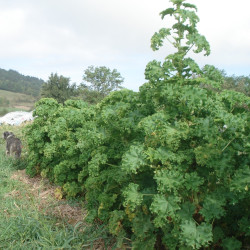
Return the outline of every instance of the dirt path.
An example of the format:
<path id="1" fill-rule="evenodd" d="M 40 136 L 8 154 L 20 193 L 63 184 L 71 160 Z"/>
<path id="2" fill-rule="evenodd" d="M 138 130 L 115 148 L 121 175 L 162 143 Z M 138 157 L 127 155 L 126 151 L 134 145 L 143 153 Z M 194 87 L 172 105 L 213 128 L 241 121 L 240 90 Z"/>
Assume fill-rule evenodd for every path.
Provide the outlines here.
<path id="1" fill-rule="evenodd" d="M 80 204 L 69 205 L 67 201 L 62 198 L 62 192 L 60 187 L 57 187 L 49 183 L 49 181 L 40 177 L 29 178 L 29 176 L 25 174 L 25 170 L 17 170 L 11 177 L 12 179 L 20 181 L 26 184 L 27 188 L 26 195 L 28 199 L 34 198 L 38 200 L 37 204 L 37 208 L 43 213 L 47 215 L 51 215 L 65 220 L 70 224 L 74 225 L 80 222 L 84 224 L 84 219 L 87 213 L 88 212 L 84 211 Z M 17 197 L 21 194 L 18 191 L 14 190 L 10 195 Z"/>

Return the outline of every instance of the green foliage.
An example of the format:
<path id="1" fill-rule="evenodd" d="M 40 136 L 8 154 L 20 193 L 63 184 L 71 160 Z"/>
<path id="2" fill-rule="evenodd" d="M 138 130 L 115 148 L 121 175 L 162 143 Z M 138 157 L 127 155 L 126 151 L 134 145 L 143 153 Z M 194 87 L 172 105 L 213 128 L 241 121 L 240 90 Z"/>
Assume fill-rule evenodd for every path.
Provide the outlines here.
<path id="1" fill-rule="evenodd" d="M 199 249 L 203 246 L 208 246 L 209 244 L 212 240 L 212 225 L 207 224 L 203 223 L 197 226 L 194 221 L 186 221 L 185 223 L 181 224 L 181 231 L 182 229 L 181 237 L 182 235 L 181 241 L 186 245 L 193 248 L 194 249 Z"/>
<path id="2" fill-rule="evenodd" d="M 194 53 L 198 53 L 203 52 L 207 57 L 210 53 L 210 48 L 209 44 L 204 36 L 200 35 L 198 31 L 196 26 L 199 21 L 199 19 L 195 12 L 197 11 L 196 6 L 191 4 L 185 3 L 184 4 L 185 0 L 175 1 L 177 0 L 169 0 L 174 6 L 165 10 L 160 13 L 162 19 L 168 16 L 174 17 L 175 22 L 171 28 L 163 28 L 158 32 L 153 35 L 151 41 L 151 47 L 154 51 L 163 46 L 163 42 L 165 39 L 177 49 L 176 53 L 168 55 L 165 61 L 161 66 L 157 61 L 153 61 L 155 67 L 151 67 L 152 62 L 148 65 L 146 69 L 145 74 L 147 80 L 151 80 L 151 74 L 156 75 L 158 81 L 162 80 L 162 73 L 168 78 L 171 76 L 177 76 L 181 84 L 183 84 L 185 78 L 189 78 L 193 74 L 200 74 L 201 72 L 197 64 L 190 58 L 184 58 L 192 48 Z M 158 70 L 158 73 L 163 72 L 160 74 L 156 74 Z"/>
<path id="3" fill-rule="evenodd" d="M 123 157 L 122 169 L 123 167 L 124 171 L 129 173 L 131 172 L 136 174 L 138 169 L 146 163 L 146 156 L 147 155 L 143 154 L 144 148 L 140 145 L 138 146 L 131 146 L 129 151 L 128 153 L 127 151 Z"/>
<path id="4" fill-rule="evenodd" d="M 96 106 L 90 106 L 80 101 L 67 101 L 64 106 L 51 99 L 42 99 L 37 104 L 35 113 L 37 117 L 27 131 L 30 156 L 28 172 L 41 172 L 61 186 L 68 197 L 84 194 L 89 212 L 88 220 L 98 219 L 109 224 L 110 231 L 121 243 L 125 237 L 131 237 L 134 248 L 139 248 L 146 238 L 145 244 L 152 247 L 160 237 L 166 246 L 198 248 L 213 245 L 233 235 L 239 240 L 249 233 L 247 218 L 243 215 L 247 214 L 249 195 L 249 148 L 247 143 L 249 139 L 249 115 L 245 109 L 231 111 L 230 104 L 235 100 L 219 93 L 193 86 L 178 87 L 164 83 L 153 87 L 149 94 L 146 83 L 141 89 L 139 94 L 124 90 L 113 93 Z M 213 228 L 222 228 L 223 235 L 219 239 L 213 232 Z M 240 217 L 238 207 L 241 207 Z M 134 232 L 133 237 L 129 232 Z"/>
<path id="5" fill-rule="evenodd" d="M 137 206 L 141 205 L 141 204 L 143 200 L 143 195 L 139 192 L 138 191 L 139 186 L 138 184 L 130 183 L 128 187 L 123 191 L 123 194 L 125 198 L 125 200 L 123 204 L 125 207 L 128 206 L 129 206 L 131 211 L 133 211 L 135 210 Z"/>
<path id="6" fill-rule="evenodd" d="M 227 238 L 223 240 L 223 245 L 222 243 L 223 249 L 230 250 L 236 250 L 241 249 L 242 243 L 234 238 L 234 237 L 230 238 Z"/>
<path id="7" fill-rule="evenodd" d="M 223 86 L 222 84 L 223 89 L 233 90 L 239 92 L 241 92 L 248 96 L 250 96 L 250 75 L 248 76 L 234 76 L 236 75 L 229 76 L 225 75 L 224 77 L 224 81 Z"/>
<path id="8" fill-rule="evenodd" d="M 95 90 L 91 90 L 87 85 L 81 84 L 77 89 L 77 94 L 76 98 L 79 99 L 83 100 L 88 103 L 93 105 L 99 103 L 103 98 L 103 97 L 101 93 Z"/>
<path id="9" fill-rule="evenodd" d="M 9 91 L 14 92 L 22 93 L 34 96 L 36 97 L 39 96 L 42 84 L 44 83 L 44 81 L 35 77 L 26 76 L 22 75 L 16 71 L 12 70 L 7 71 L 3 69 L 0 69 L 0 89 Z"/>
<path id="10" fill-rule="evenodd" d="M 211 65 L 205 65 L 202 69 L 202 74 L 205 79 L 201 82 L 201 86 L 204 87 L 211 89 L 218 92 L 218 91 L 229 90 L 228 92 L 234 91 L 242 93 L 247 96 L 249 96 L 250 94 L 250 76 L 237 76 L 233 75 L 231 76 L 227 76 L 225 72 L 222 70 L 220 70 L 215 67 Z"/>
<path id="11" fill-rule="evenodd" d="M 50 76 L 48 81 L 42 85 L 41 94 L 42 97 L 45 98 L 52 98 L 56 99 L 59 103 L 63 103 L 67 100 L 69 99 L 76 94 L 76 87 L 73 83 L 73 85 L 69 85 L 70 79 L 62 76 L 58 76 L 57 73 L 55 74 L 52 73 Z"/>
<path id="12" fill-rule="evenodd" d="M 44 189 L 43 185 L 39 186 L 39 182 L 34 182 L 36 186 L 36 192 L 32 185 L 26 183 L 26 178 L 21 172 L 17 173 L 15 169 L 22 167 L 21 165 L 28 163 L 22 158 L 17 162 L 13 159 L 5 156 L 5 147 L 1 142 L 0 147 L 0 194 L 1 200 L 0 207 L 1 211 L 0 218 L 0 249 L 77 249 L 96 248 L 95 246 L 100 244 L 99 239 L 101 239 L 103 245 L 110 245 L 114 244 L 107 241 L 114 241 L 108 234 L 108 230 L 104 227 L 96 224 L 91 225 L 87 225 L 83 222 L 79 222 L 73 225 L 67 222 L 73 220 L 64 216 L 65 214 L 61 217 L 55 210 L 61 209 L 62 201 L 58 201 L 50 197 L 50 199 L 44 200 L 45 196 L 37 195 Z M 7 130 L 11 130 L 20 137 L 22 127 L 0 126 L 1 133 Z M 72 201 L 69 203 L 64 203 L 72 207 Z M 48 204 L 47 208 L 44 204 Z"/>
<path id="13" fill-rule="evenodd" d="M 6 108 L 1 108 L 0 111 L 0 116 L 3 116 L 8 113 L 8 109 Z"/>
<path id="14" fill-rule="evenodd" d="M 204 37 L 200 36 L 195 28 L 198 18 L 195 13 L 196 7 L 181 0 L 170 0 L 175 6 L 161 13 L 162 17 L 169 15 L 177 20 L 170 30 L 162 30 L 153 36 L 152 42 L 155 49 L 162 45 L 162 39 L 177 31 L 172 42 L 178 52 L 169 56 L 163 64 L 155 61 L 148 64 L 145 73 L 148 80 L 140 89 L 139 94 L 128 90 L 114 91 L 95 106 L 90 106 L 83 102 L 69 101 L 63 106 L 50 99 L 41 100 L 37 105 L 35 113 L 37 117 L 28 130 L 30 154 L 30 163 L 28 171 L 43 172 L 52 180 L 64 187 L 67 196 L 84 195 L 87 203 L 89 221 L 98 220 L 107 225 L 111 234 L 116 236 L 121 246 L 125 238 L 130 238 L 133 249 L 164 249 L 196 249 L 208 247 L 214 248 L 218 246 L 227 248 L 231 241 L 236 248 L 246 244 L 249 233 L 248 221 L 249 197 L 249 137 L 250 133 L 249 118 L 249 97 L 234 91 L 213 91 L 222 84 L 223 76 L 212 66 L 206 66 L 202 71 L 193 60 L 184 57 L 193 46 L 196 53 L 203 51 L 209 55 L 209 46 Z M 185 47 L 181 42 L 186 37 Z"/>
<path id="15" fill-rule="evenodd" d="M 216 195 L 212 193 L 212 194 L 207 195 L 204 200 L 202 209 L 200 210 L 200 214 L 203 215 L 206 221 L 210 221 L 215 218 L 218 219 L 222 217 L 225 213 L 225 211 L 224 207 L 226 204 L 226 199 L 223 197 L 221 197 L 220 193 Z"/>
<path id="16" fill-rule="evenodd" d="M 84 83 L 80 86 L 79 90 L 80 96 L 82 96 L 83 100 L 92 103 L 97 103 L 110 93 L 110 92 L 121 89 L 121 84 L 123 83 L 124 79 L 119 72 L 115 69 L 112 70 L 104 66 L 99 67 L 89 66 L 84 72 L 83 79 Z"/>
<path id="17" fill-rule="evenodd" d="M 68 180 L 73 181 L 78 178 L 73 174 L 67 176 L 68 172 L 72 169 L 76 168 L 76 165 L 70 162 L 74 159 L 78 159 L 78 152 L 74 152 L 76 147 L 77 135 L 72 136 L 72 131 L 76 131 L 84 122 L 84 118 L 79 115 L 84 113 L 84 108 L 86 104 L 80 101 L 66 101 L 64 106 L 63 106 L 52 99 L 41 99 L 36 105 L 34 113 L 37 117 L 31 126 L 32 128 L 28 127 L 27 134 L 27 142 L 32 153 L 30 156 L 31 159 L 30 166 L 36 161 L 37 171 L 41 171 L 49 165 L 54 166 L 54 169 L 50 168 L 45 171 L 46 175 L 56 181 L 57 183 L 62 184 Z M 35 173 L 33 169 L 28 167 L 27 170 Z M 66 120 L 60 115 L 65 116 Z M 83 107 L 82 111 L 79 110 Z"/>

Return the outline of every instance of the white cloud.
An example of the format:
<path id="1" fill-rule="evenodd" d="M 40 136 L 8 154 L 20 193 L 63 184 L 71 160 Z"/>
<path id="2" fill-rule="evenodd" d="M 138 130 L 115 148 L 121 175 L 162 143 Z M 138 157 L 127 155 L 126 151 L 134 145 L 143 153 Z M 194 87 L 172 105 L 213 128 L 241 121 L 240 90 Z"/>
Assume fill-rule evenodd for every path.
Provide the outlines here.
<path id="1" fill-rule="evenodd" d="M 23 29 L 24 29 L 25 17 L 25 12 L 20 9 L 11 9 L 9 10 L 0 10 L 0 32 L 2 39 L 14 39 L 17 37 L 16 36 L 20 35 Z"/>

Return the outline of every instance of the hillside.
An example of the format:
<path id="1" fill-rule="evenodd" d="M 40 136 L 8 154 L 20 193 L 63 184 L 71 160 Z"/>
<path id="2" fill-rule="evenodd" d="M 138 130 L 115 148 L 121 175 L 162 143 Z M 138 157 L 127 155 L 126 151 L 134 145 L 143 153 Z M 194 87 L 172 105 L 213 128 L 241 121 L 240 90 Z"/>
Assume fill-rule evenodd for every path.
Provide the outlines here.
<path id="1" fill-rule="evenodd" d="M 34 104 L 36 100 L 36 98 L 30 95 L 26 95 L 26 94 L 12 92 L 0 89 L 0 116 L 2 116 L 7 113 L 12 111 L 16 111 L 20 110 L 25 111 L 29 111 L 33 109 Z"/>
<path id="2" fill-rule="evenodd" d="M 0 69 L 0 90 L 12 91 L 13 92 L 22 93 L 34 96 L 39 96 L 41 87 L 44 82 L 42 79 L 37 79 L 39 78 L 29 76 L 25 76 L 21 74 L 14 70 L 8 70 Z"/>

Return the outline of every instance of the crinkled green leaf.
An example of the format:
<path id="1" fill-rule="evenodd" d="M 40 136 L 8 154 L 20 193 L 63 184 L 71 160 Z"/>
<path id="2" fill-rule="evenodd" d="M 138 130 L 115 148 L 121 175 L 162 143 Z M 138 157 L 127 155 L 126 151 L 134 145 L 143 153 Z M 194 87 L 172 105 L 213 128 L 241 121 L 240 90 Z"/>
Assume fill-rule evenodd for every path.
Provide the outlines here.
<path id="1" fill-rule="evenodd" d="M 231 237 L 233 238 L 227 238 L 222 241 L 222 243 L 223 249 L 228 250 L 240 250 L 242 246 L 242 243 L 238 240 L 234 238 L 236 237 Z"/>
<path id="2" fill-rule="evenodd" d="M 132 244 L 132 249 L 141 250 L 150 250 L 154 249 L 155 244 L 156 240 L 156 236 L 152 234 L 152 235 L 149 236 L 151 237 L 146 237 L 142 240 L 138 239 L 133 241 Z"/>
<path id="3" fill-rule="evenodd" d="M 135 208 L 141 204 L 143 199 L 143 195 L 142 194 L 138 192 L 139 186 L 138 184 L 130 183 L 127 188 L 125 188 L 123 192 L 123 197 L 124 195 L 125 201 L 123 203 L 124 206 L 129 206 L 132 212 Z"/>
<path id="4" fill-rule="evenodd" d="M 166 222 L 168 216 L 171 217 L 175 217 L 176 215 L 176 210 L 177 212 L 180 208 L 179 203 L 180 202 L 180 198 L 176 196 L 168 196 L 167 198 L 163 195 L 155 195 L 152 203 L 150 209 L 156 216 L 154 222 L 157 227 L 163 227 Z"/>
<path id="5" fill-rule="evenodd" d="M 226 212 L 224 208 L 225 203 L 225 198 L 213 194 L 205 197 L 202 208 L 200 211 L 200 215 L 201 213 L 205 218 L 206 221 L 209 221 L 213 219 L 218 219 L 222 217 Z"/>
<path id="6" fill-rule="evenodd" d="M 160 170 L 156 172 L 155 177 L 154 177 L 157 183 L 157 187 L 160 192 L 167 192 L 176 191 L 180 188 L 183 187 L 184 180 L 183 176 L 179 171 L 164 169 L 165 170 Z"/>
<path id="7" fill-rule="evenodd" d="M 150 215 L 146 215 L 142 213 L 141 213 L 137 215 L 136 215 L 132 222 L 133 224 L 133 233 L 139 238 L 143 241 L 146 237 L 150 237 L 153 235 L 154 227 L 154 226 L 151 220 L 151 216 Z"/>
<path id="8" fill-rule="evenodd" d="M 175 11 L 175 9 L 173 8 L 169 8 L 165 10 L 160 13 L 162 19 L 167 15 L 168 15 L 172 16 Z"/>
<path id="9" fill-rule="evenodd" d="M 124 155 L 122 161 L 122 169 L 127 173 L 137 173 L 138 169 L 142 166 L 143 166 L 147 163 L 143 145 L 138 145 L 136 146 L 131 146 L 129 150 Z"/>
<path id="10" fill-rule="evenodd" d="M 197 7 L 195 5 L 188 3 L 183 3 L 183 6 L 186 8 L 194 8 L 197 12 Z"/>
<path id="11" fill-rule="evenodd" d="M 199 175 L 195 172 L 191 173 L 186 173 L 185 176 L 185 180 L 184 184 L 187 190 L 192 190 L 197 192 L 198 191 L 200 186 L 204 183 L 204 179 L 198 176 Z"/>
<path id="12" fill-rule="evenodd" d="M 126 234 L 126 233 L 123 226 L 123 221 L 125 216 L 125 212 L 120 210 L 115 210 L 110 213 L 110 216 L 108 224 L 109 232 L 113 235 L 117 236 L 118 245 L 121 245 L 124 237 Z"/>
<path id="13" fill-rule="evenodd" d="M 186 202 L 182 204 L 180 209 L 177 213 L 178 216 L 180 220 L 184 222 L 185 221 L 187 220 L 188 221 L 192 219 L 193 215 L 195 212 L 195 205 L 189 202 Z"/>
<path id="14" fill-rule="evenodd" d="M 240 192 L 249 192 L 250 184 L 250 168 L 249 166 L 245 166 L 244 168 L 237 170 L 232 178 L 232 180 L 230 184 L 230 190 Z"/>
<path id="15" fill-rule="evenodd" d="M 185 223 L 181 224 L 181 226 L 182 234 L 181 232 L 182 238 L 180 239 L 186 246 L 191 247 L 194 249 L 198 249 L 202 247 L 208 246 L 209 244 L 212 240 L 212 225 L 203 223 L 202 224 L 197 226 L 195 222 L 193 221 L 185 221 Z"/>
<path id="16" fill-rule="evenodd" d="M 244 217 L 240 219 L 239 223 L 240 231 L 245 233 L 245 235 L 249 237 L 250 235 L 250 217 L 249 215 L 245 215 Z"/>
<path id="17" fill-rule="evenodd" d="M 170 30 L 170 29 L 163 28 L 158 31 L 160 32 L 155 32 L 151 39 L 151 47 L 155 52 L 155 50 L 159 50 L 159 48 L 163 45 L 163 41 L 167 36 L 171 35 Z"/>
<path id="18" fill-rule="evenodd" d="M 105 164 L 107 160 L 107 156 L 103 154 L 97 153 L 96 153 L 89 162 L 88 165 L 89 174 L 92 176 L 97 176 L 99 173 L 99 169 L 100 165 Z"/>

